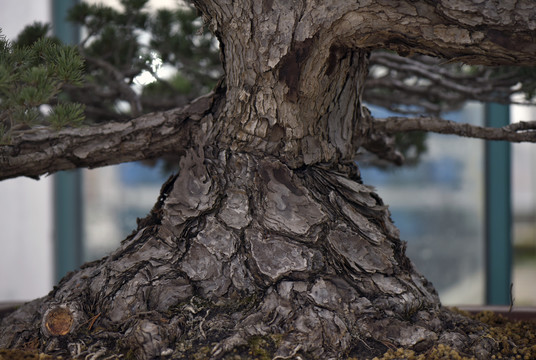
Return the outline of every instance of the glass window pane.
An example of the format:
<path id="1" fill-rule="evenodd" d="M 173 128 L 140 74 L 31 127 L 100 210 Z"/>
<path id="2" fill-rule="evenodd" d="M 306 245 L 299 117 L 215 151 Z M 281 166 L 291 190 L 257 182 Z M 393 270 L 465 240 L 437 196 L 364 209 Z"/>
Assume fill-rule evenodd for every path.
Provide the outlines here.
<path id="1" fill-rule="evenodd" d="M 514 306 L 536 306 L 536 288 L 533 283 L 536 275 L 536 145 L 531 143 L 512 144 L 512 186 L 513 230 L 513 270 L 512 275 Z M 511 108 L 511 118 L 512 122 L 532 120 L 536 119 L 536 111 L 534 107 L 514 105 Z"/>
<path id="2" fill-rule="evenodd" d="M 165 170 L 163 161 L 159 161 L 153 166 L 145 165 L 141 163 L 128 163 L 91 170 L 84 170 L 84 232 L 85 236 L 84 247 L 84 262 L 97 259 L 116 249 L 121 241 L 137 227 L 136 218 L 145 218 L 157 200 L 161 187 L 170 174 Z"/>
<path id="3" fill-rule="evenodd" d="M 416 166 L 392 167 L 386 170 L 360 165 L 363 181 L 367 184 L 375 186 L 380 196 L 389 207 L 396 226 L 400 229 L 401 239 L 407 241 L 407 253 L 419 271 L 430 280 L 438 291 L 444 304 L 483 304 L 484 300 L 485 269 L 484 250 L 484 167 L 484 146 L 481 140 L 462 138 L 455 136 L 429 134 L 426 143 L 428 149 Z M 469 103 L 462 110 L 442 115 L 445 119 L 483 125 L 483 108 L 480 104 Z M 391 115 L 378 109 L 372 109 L 374 116 L 385 117 Z"/>

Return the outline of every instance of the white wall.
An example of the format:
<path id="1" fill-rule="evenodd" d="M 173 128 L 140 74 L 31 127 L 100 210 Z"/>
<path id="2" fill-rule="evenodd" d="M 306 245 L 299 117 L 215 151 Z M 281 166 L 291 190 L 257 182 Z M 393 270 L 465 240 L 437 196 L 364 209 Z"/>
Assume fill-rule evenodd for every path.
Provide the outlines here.
<path id="1" fill-rule="evenodd" d="M 46 178 L 39 181 L 23 178 L 0 181 L 0 301 L 11 301 L 28 300 L 45 295 L 52 288 L 53 282 L 52 199 L 52 178 Z"/>
<path id="2" fill-rule="evenodd" d="M 46 22 L 50 22 L 51 16 L 51 8 L 49 0 L 1 0 L 0 23 L 0 28 L 2 28 L 2 33 L 9 39 L 14 39 L 17 35 L 25 26 L 34 22 L 35 21 Z"/>
<path id="3" fill-rule="evenodd" d="M 52 287 L 53 281 L 52 192 L 52 178 L 47 177 L 37 181 L 25 178 L 19 178 L 0 182 L 0 301 L 13 301 L 28 300 L 45 295 Z M 39 0 L 1 0 L 0 26 L 4 35 L 9 39 L 14 39 L 23 27 L 36 21 L 49 22 L 51 17 L 49 1 Z"/>

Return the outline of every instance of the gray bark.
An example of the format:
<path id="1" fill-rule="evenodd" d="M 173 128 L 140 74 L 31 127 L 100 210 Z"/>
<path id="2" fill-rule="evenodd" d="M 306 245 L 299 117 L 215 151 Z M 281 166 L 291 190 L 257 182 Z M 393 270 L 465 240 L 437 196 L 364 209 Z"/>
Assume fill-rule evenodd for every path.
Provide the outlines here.
<path id="1" fill-rule="evenodd" d="M 161 357 L 192 359 L 203 354 L 210 359 L 236 353 L 244 355 L 251 350 L 251 339 L 263 339 L 269 346 L 272 356 L 286 358 L 297 355 L 307 358 L 378 355 L 392 345 L 425 350 L 434 344 L 442 343 L 485 359 L 493 341 L 481 340 L 476 348 L 470 347 L 472 337 L 483 334 L 467 334 L 471 322 L 442 309 L 433 287 L 416 271 L 404 254 L 404 247 L 384 205 L 371 188 L 362 184 L 348 169 L 313 166 L 295 171 L 277 159 L 230 151 L 196 148 L 181 158 L 181 172 L 163 186 L 160 198 L 152 212 L 114 253 L 69 275 L 46 297 L 30 303 L 3 320 L 0 332 L 0 347 L 21 347 L 38 342 L 46 352 L 66 352 L 73 357 L 131 351 L 140 359 Z M 67 312 L 66 318 L 52 324 L 50 312 Z M 448 329 L 441 322 L 457 320 L 458 329 Z"/>
<path id="2" fill-rule="evenodd" d="M 168 154 L 180 155 L 192 142 L 196 142 L 196 137 L 203 134 L 202 128 L 210 125 L 211 117 L 204 116 L 213 106 L 214 94 L 209 94 L 196 100 L 183 108 L 174 109 L 164 112 L 145 115 L 128 122 L 114 122 L 82 128 L 68 128 L 58 131 L 48 128 L 37 128 L 14 134 L 13 139 L 9 145 L 0 146 L 0 180 L 23 175 L 36 178 L 42 175 L 82 167 L 92 168 L 132 161 L 149 159 Z"/>
<path id="3" fill-rule="evenodd" d="M 30 303 L 1 320 L 0 347 L 34 346 L 45 352 L 68 354 L 72 357 L 105 356 L 124 352 L 139 358 L 221 358 L 239 355 L 249 358 L 261 351 L 276 359 L 307 358 L 374 357 L 390 347 L 406 347 L 422 352 L 439 343 L 486 360 L 496 345 L 479 324 L 443 309 L 431 284 L 414 270 L 382 199 L 369 187 L 361 183 L 354 159 L 358 146 L 373 146 L 383 142 L 371 134 L 372 120 L 360 101 L 368 66 L 368 48 L 384 46 L 399 51 L 409 50 L 486 64 L 533 62 L 533 47 L 515 48 L 516 40 L 526 38 L 534 27 L 533 17 L 527 17 L 521 0 L 509 10 L 497 2 L 445 1 L 330 2 L 296 1 L 197 1 L 197 5 L 222 43 L 225 79 L 210 102 L 190 116 L 177 115 L 189 124 L 171 147 L 180 157 L 180 172 L 165 183 L 155 207 L 113 254 L 66 276 L 48 296 Z M 475 15 L 472 5 L 485 7 L 484 15 Z M 515 40 L 505 45 L 500 39 L 506 34 Z"/>
<path id="4" fill-rule="evenodd" d="M 424 131 L 445 134 L 452 134 L 460 136 L 490 140 L 505 140 L 511 142 L 536 142 L 536 121 L 523 121 L 515 123 L 499 128 L 489 128 L 456 122 L 435 117 L 420 117 L 416 118 L 400 117 L 390 117 L 385 119 L 374 119 L 373 128 L 375 132 L 387 134 L 416 131 Z"/>

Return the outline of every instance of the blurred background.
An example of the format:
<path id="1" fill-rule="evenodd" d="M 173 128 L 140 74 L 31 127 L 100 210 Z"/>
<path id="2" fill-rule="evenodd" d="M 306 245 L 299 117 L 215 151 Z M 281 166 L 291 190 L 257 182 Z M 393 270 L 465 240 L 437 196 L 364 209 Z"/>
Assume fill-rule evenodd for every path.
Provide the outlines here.
<path id="1" fill-rule="evenodd" d="M 364 161 L 359 163 L 364 182 L 374 186 L 389 208 L 403 240 L 408 242 L 408 254 L 418 268 L 436 287 L 444 304 L 455 305 L 509 304 L 511 282 L 516 305 L 536 305 L 536 288 L 532 285 L 536 272 L 536 145 L 492 143 L 491 147 L 481 140 L 431 134 L 426 141 L 427 150 L 416 165 L 401 167 L 379 167 Z M 24 301 L 45 295 L 65 273 L 78 267 L 81 263 L 102 257 L 117 247 L 121 240 L 136 228 L 136 217 L 144 217 L 156 201 L 160 187 L 170 173 L 160 160 L 151 166 L 138 163 L 130 163 L 93 170 L 80 170 L 42 177 L 39 181 L 22 178 L 0 181 L 0 302 Z M 61 15 L 74 1 L 3 0 L 0 15 L 1 32 L 9 39 L 14 39 L 24 26 L 35 21 L 54 22 L 57 29 L 64 25 Z M 500 117 L 503 124 L 523 120 L 536 120 L 536 109 L 525 106 L 493 106 L 471 102 L 458 111 L 442 115 L 447 119 L 479 125 L 489 124 L 492 117 Z M 150 0 L 151 9 L 177 7 L 177 1 Z M 374 116 L 385 117 L 393 114 L 379 107 L 370 107 Z M 99 1 L 117 6 L 118 1 Z"/>

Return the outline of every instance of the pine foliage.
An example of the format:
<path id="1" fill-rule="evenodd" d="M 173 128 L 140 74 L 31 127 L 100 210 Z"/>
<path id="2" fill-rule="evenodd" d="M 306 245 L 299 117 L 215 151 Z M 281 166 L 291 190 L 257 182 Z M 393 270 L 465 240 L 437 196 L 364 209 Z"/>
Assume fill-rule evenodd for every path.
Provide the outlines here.
<path id="1" fill-rule="evenodd" d="M 62 98 L 62 90 L 67 84 L 78 85 L 82 84 L 82 71 L 84 63 L 76 48 L 60 44 L 57 40 L 45 37 L 48 26 L 36 23 L 25 30 L 16 42 L 11 43 L 5 37 L 0 35 L 0 140 L 3 144 L 8 142 L 13 131 L 26 129 L 39 125 L 51 126 L 57 129 L 67 126 L 76 126 L 81 124 L 84 119 L 82 104 L 70 102 Z"/>
<path id="2" fill-rule="evenodd" d="M 191 100 L 211 90 L 223 74 L 219 57 L 219 48 L 217 40 L 209 33 L 193 7 L 181 5 L 173 9 L 160 9 L 152 13 L 147 6 L 148 0 L 121 0 L 122 10 L 103 5 L 88 4 L 83 2 L 73 7 L 69 14 L 69 20 L 83 27 L 87 35 L 81 40 L 81 52 L 87 61 L 87 74 L 84 86 L 71 92 L 73 98 L 87 105 L 86 115 L 93 121 L 127 120 L 144 113 L 162 110 L 184 105 Z"/>
<path id="3" fill-rule="evenodd" d="M 218 41 L 209 31 L 193 7 L 182 4 L 173 9 L 160 9 L 152 13 L 148 7 L 148 0 L 120 0 L 120 9 L 81 2 L 71 9 L 67 19 L 83 28 L 85 35 L 77 48 L 61 45 L 58 40 L 49 36 L 50 26 L 36 23 L 26 28 L 13 43 L 0 38 L 0 138 L 5 142 L 13 131 L 38 125 L 48 125 L 57 128 L 77 125 L 83 122 L 125 121 L 146 113 L 178 107 L 211 90 L 222 76 Z M 370 72 L 363 96 L 364 102 L 400 113 L 435 115 L 458 108 L 469 99 L 509 103 L 513 94 L 524 94 L 527 102 L 534 102 L 536 90 L 536 71 L 532 68 L 501 67 L 493 68 L 450 63 L 420 55 L 404 58 L 390 52 L 379 50 L 370 56 Z M 408 163 L 415 163 L 426 149 L 424 133 L 396 136 L 395 148 L 405 155 L 416 154 Z"/>
<path id="4" fill-rule="evenodd" d="M 78 47 L 62 45 L 59 40 L 50 35 L 50 25 L 35 23 L 25 28 L 15 41 L 11 42 L 4 37 L 0 37 L 0 139 L 6 144 L 14 131 L 25 130 L 39 125 L 50 126 L 59 129 L 68 126 L 105 121 L 122 121 L 149 112 L 163 110 L 182 105 L 212 89 L 223 74 L 220 63 L 218 42 L 205 28 L 203 23 L 193 8 L 185 5 L 172 9 L 161 9 L 151 13 L 147 6 L 148 0 L 121 0 L 122 9 L 82 2 L 71 8 L 68 20 L 81 26 L 86 34 Z"/>

